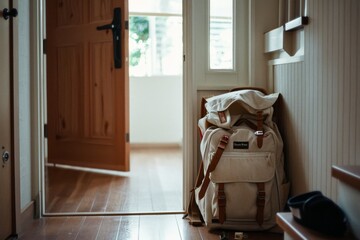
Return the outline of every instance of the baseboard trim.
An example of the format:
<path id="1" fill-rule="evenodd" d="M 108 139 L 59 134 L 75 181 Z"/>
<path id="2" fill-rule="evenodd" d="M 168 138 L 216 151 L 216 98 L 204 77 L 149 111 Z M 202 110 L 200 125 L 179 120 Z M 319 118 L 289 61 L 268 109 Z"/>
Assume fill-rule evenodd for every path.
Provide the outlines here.
<path id="1" fill-rule="evenodd" d="M 181 144 L 175 143 L 140 143 L 134 143 L 130 144 L 130 149 L 135 149 L 133 150 L 140 149 L 165 149 L 179 149 L 182 147 Z"/>
<path id="2" fill-rule="evenodd" d="M 21 236 L 31 225 L 34 219 L 35 202 L 33 201 L 32 201 L 26 205 L 21 211 L 20 218 L 20 227 L 18 231 L 18 235 Z"/>

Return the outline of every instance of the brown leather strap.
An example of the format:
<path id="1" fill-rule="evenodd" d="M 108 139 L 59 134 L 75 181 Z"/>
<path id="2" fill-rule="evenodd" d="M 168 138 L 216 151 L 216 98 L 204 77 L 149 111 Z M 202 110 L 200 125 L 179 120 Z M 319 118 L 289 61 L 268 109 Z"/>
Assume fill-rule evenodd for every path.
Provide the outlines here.
<path id="1" fill-rule="evenodd" d="M 219 116 L 220 123 L 225 123 L 227 121 L 226 116 L 226 115 L 225 111 L 219 111 L 218 114 L 218 118 Z"/>
<path id="2" fill-rule="evenodd" d="M 256 202 L 257 208 L 257 212 L 256 219 L 257 223 L 261 226 L 264 220 L 264 215 L 265 199 L 266 195 L 265 194 L 265 184 L 263 183 L 257 183 L 257 191 L 258 189 Z"/>
<path id="3" fill-rule="evenodd" d="M 195 194 L 194 190 L 192 190 L 189 203 L 188 205 L 186 214 L 183 217 L 184 220 L 185 218 L 189 220 L 189 224 L 193 225 L 194 226 L 201 226 L 204 221 L 203 221 L 200 210 L 196 202 L 195 198 Z"/>
<path id="4" fill-rule="evenodd" d="M 199 199 L 202 199 L 204 196 L 208 187 L 210 180 L 209 176 L 212 171 L 214 171 L 220 159 L 222 154 L 228 143 L 229 137 L 228 135 L 225 135 L 221 138 L 216 151 L 209 165 L 205 175 L 204 180 L 201 186 L 199 193 Z"/>
<path id="5" fill-rule="evenodd" d="M 224 183 L 219 183 L 218 186 L 218 199 L 219 217 L 219 221 L 222 225 L 223 224 L 226 218 L 226 196 L 224 190 Z"/>
<path id="6" fill-rule="evenodd" d="M 189 204 L 188 204 L 186 213 L 183 217 L 183 219 L 187 218 L 189 220 L 189 224 L 193 225 L 194 226 L 201 226 L 203 221 L 201 214 L 195 199 L 195 192 L 193 188 L 191 191 L 191 192 Z M 199 187 L 201 184 L 204 177 L 203 168 L 203 162 L 201 162 L 200 165 L 198 172 L 197 178 L 195 184 L 195 188 Z"/>
<path id="7" fill-rule="evenodd" d="M 203 163 L 201 160 L 200 166 L 198 171 L 198 175 L 195 183 L 195 188 L 198 188 L 201 184 L 204 177 L 204 170 Z"/>
<path id="8" fill-rule="evenodd" d="M 263 142 L 264 131 L 263 128 L 263 120 L 262 111 L 258 111 L 260 112 L 257 112 L 257 132 L 256 130 L 255 134 L 257 137 L 257 144 L 258 148 L 262 148 Z"/>

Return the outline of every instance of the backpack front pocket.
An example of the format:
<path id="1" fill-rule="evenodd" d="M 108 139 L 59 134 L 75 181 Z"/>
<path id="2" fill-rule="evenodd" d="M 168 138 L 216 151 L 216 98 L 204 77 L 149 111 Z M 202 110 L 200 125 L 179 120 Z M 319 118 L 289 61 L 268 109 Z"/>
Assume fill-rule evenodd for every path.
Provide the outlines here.
<path id="1" fill-rule="evenodd" d="M 213 219 L 219 219 L 220 212 L 225 210 L 226 221 L 230 221 L 238 219 L 243 219 L 240 221 L 256 221 L 257 217 L 260 213 L 263 221 L 271 218 L 272 209 L 271 200 L 273 198 L 272 193 L 274 185 L 275 175 L 275 161 L 270 152 L 246 152 L 242 153 L 236 152 L 228 152 L 223 154 L 215 170 L 210 175 L 211 183 L 209 187 L 213 189 L 212 206 L 212 213 Z M 220 206 L 225 203 L 225 208 Z M 219 187 L 224 189 L 219 189 Z"/>

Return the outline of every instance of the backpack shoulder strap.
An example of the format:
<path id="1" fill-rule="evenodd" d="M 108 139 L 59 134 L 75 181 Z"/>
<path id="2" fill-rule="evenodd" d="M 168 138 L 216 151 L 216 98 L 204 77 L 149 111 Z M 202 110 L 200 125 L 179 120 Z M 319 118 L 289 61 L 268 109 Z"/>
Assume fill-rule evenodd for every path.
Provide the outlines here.
<path id="1" fill-rule="evenodd" d="M 214 171 L 220 159 L 222 154 L 228 143 L 229 137 L 228 135 L 225 135 L 221 138 L 216 151 L 212 159 L 211 158 L 211 162 L 208 167 L 205 175 L 204 180 L 201 186 L 199 193 L 199 199 L 201 199 L 204 197 L 210 181 L 210 177 L 209 177 L 211 172 Z"/>
<path id="2" fill-rule="evenodd" d="M 195 189 L 200 187 L 199 198 L 201 200 L 204 196 L 210 181 L 209 175 L 216 167 L 220 159 L 223 152 L 227 145 L 229 137 L 228 135 L 224 135 L 221 139 L 218 145 L 217 150 L 206 172 L 206 174 L 204 177 L 204 168 L 203 161 L 201 161 L 195 185 L 195 188 L 191 192 L 191 197 L 188 205 L 186 214 L 183 217 L 183 219 L 187 218 L 190 224 L 196 226 L 200 226 L 204 222 L 201 216 L 201 213 L 196 203 L 195 196 Z"/>

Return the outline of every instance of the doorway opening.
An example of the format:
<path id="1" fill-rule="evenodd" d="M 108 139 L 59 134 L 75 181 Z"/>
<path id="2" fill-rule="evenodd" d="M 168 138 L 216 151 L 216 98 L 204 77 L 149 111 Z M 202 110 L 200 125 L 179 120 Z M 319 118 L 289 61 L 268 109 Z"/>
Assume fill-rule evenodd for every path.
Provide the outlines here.
<path id="1" fill-rule="evenodd" d="M 183 183 L 183 159 L 182 152 L 183 126 L 182 57 L 182 0 L 155 0 L 151 1 L 129 1 L 129 63 L 130 109 L 130 142 L 131 146 L 130 157 L 134 173 L 138 172 L 143 179 L 148 173 L 153 186 L 139 194 L 148 199 L 150 194 L 152 194 L 152 208 L 156 211 L 162 210 L 171 211 L 183 209 L 182 199 Z M 141 170 L 144 166 L 151 171 Z M 153 190 L 157 193 L 149 193 Z"/>
<path id="2" fill-rule="evenodd" d="M 129 1 L 129 55 L 130 75 L 129 80 L 130 164 L 130 172 L 124 172 L 109 170 L 101 170 L 96 168 L 76 167 L 65 164 L 56 164 L 46 163 L 44 167 L 45 214 L 65 214 L 132 213 L 137 214 L 146 213 L 183 212 L 183 156 L 182 149 L 183 119 L 182 42 L 182 0 L 154 0 L 152 1 Z M 66 55 L 73 56 L 72 52 L 67 52 Z"/>

